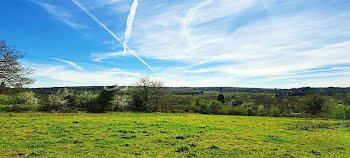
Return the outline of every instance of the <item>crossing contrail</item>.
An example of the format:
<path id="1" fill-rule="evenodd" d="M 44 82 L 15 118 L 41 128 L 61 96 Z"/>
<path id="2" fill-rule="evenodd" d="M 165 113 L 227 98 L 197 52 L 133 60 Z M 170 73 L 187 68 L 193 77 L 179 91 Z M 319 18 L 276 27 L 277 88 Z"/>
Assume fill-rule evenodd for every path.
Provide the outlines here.
<path id="1" fill-rule="evenodd" d="M 130 12 L 128 16 L 126 30 L 125 34 L 124 47 L 124 51 L 123 56 L 125 56 L 126 51 L 126 47 L 129 39 L 130 37 L 131 32 L 134 19 L 136 13 L 137 5 L 138 7 L 138 2 L 139 1 L 135 0 L 134 1 L 131 7 Z"/>
<path id="2" fill-rule="evenodd" d="M 102 27 L 109 33 L 118 41 L 123 45 L 125 49 L 130 50 L 125 44 L 124 46 L 124 42 L 121 41 L 112 31 L 99 20 L 92 14 L 83 6 L 76 0 L 72 0 L 72 2 L 87 14 L 97 23 Z M 148 64 L 140 57 L 137 54 L 136 55 L 134 51 L 130 51 L 135 57 L 145 65 L 153 72 L 155 73 L 155 72 L 152 67 Z"/>

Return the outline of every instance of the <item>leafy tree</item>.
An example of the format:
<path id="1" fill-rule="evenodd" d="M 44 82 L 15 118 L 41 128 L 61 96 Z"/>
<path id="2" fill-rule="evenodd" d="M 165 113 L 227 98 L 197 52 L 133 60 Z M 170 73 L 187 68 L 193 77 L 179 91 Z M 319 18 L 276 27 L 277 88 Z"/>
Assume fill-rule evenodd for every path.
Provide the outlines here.
<path id="1" fill-rule="evenodd" d="M 217 98 L 217 100 L 223 103 L 224 104 L 225 103 L 225 99 L 223 94 L 219 94 Z"/>
<path id="2" fill-rule="evenodd" d="M 220 102 L 216 100 L 212 100 L 210 103 L 210 105 L 209 105 L 211 113 L 215 114 L 219 114 L 220 110 L 223 108 L 223 104 Z"/>
<path id="3" fill-rule="evenodd" d="M 108 90 L 103 90 L 99 95 L 96 100 L 95 103 L 91 104 L 92 105 L 87 108 L 88 112 L 95 113 L 99 113 L 106 112 L 106 111 L 111 104 L 112 101 L 117 93 L 117 90 L 107 91 Z"/>
<path id="4" fill-rule="evenodd" d="M 313 114 L 313 115 L 318 114 L 321 112 L 322 107 L 325 103 L 325 99 L 321 96 L 318 94 L 308 94 L 303 100 L 304 104 L 304 108 L 306 111 L 307 112 Z"/>
<path id="5" fill-rule="evenodd" d="M 6 89 L 6 87 L 11 87 L 20 88 L 24 86 L 25 85 L 31 84 L 35 81 L 26 76 L 33 73 L 32 69 L 22 66 L 19 60 L 23 58 L 25 56 L 13 46 L 7 45 L 6 41 L 2 40 L 0 42 L 0 93 L 4 93 Z"/>

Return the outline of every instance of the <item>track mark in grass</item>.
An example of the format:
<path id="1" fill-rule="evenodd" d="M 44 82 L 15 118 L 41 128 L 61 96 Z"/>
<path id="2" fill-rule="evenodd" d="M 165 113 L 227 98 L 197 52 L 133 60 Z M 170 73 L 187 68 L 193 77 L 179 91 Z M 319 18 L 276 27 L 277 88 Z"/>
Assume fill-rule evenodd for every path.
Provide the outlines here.
<path id="1" fill-rule="evenodd" d="M 132 136 L 127 137 L 129 136 L 124 136 L 120 138 L 127 139 L 132 139 L 137 137 L 134 135 Z"/>
<path id="2" fill-rule="evenodd" d="M 198 145 L 196 144 L 192 143 L 188 145 L 191 147 L 196 147 Z"/>
<path id="3" fill-rule="evenodd" d="M 342 147 L 337 147 L 336 149 L 340 150 L 344 150 L 344 148 Z"/>
<path id="4" fill-rule="evenodd" d="M 189 151 L 189 148 L 186 146 L 182 146 L 175 152 L 185 152 Z"/>
<path id="5" fill-rule="evenodd" d="M 189 153 L 187 156 L 188 158 L 193 157 L 197 157 L 197 154 L 193 153 Z"/>
<path id="6" fill-rule="evenodd" d="M 207 149 L 214 149 L 215 150 L 219 149 L 217 146 L 213 145 Z"/>
<path id="7" fill-rule="evenodd" d="M 126 134 L 129 132 L 125 130 L 119 130 L 118 132 Z"/>
<path id="8" fill-rule="evenodd" d="M 83 143 L 83 142 L 76 140 L 72 143 L 76 144 Z"/>
<path id="9" fill-rule="evenodd" d="M 186 138 L 183 136 L 178 136 L 174 138 L 184 140 Z"/>
<path id="10" fill-rule="evenodd" d="M 315 155 L 321 155 L 321 153 L 317 151 L 313 150 L 311 150 L 311 154 L 312 153 Z"/>

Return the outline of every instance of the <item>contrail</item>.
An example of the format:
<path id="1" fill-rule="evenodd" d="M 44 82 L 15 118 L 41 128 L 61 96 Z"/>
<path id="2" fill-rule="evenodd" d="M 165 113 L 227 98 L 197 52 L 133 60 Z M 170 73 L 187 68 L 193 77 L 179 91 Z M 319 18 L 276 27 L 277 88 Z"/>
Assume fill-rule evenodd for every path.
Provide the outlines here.
<path id="1" fill-rule="evenodd" d="M 127 45 L 128 41 L 130 37 L 131 32 L 134 19 L 136 13 L 137 5 L 138 7 L 138 2 L 139 1 L 135 0 L 134 1 L 131 7 L 129 15 L 128 14 L 127 25 L 125 34 L 124 47 L 124 51 L 123 56 L 125 56 L 126 50 L 126 48 L 125 48 Z"/>
<path id="2" fill-rule="evenodd" d="M 77 1 L 76 0 L 72 0 L 72 2 L 85 12 L 87 14 L 96 22 L 100 25 L 107 31 L 115 38 L 121 43 L 124 43 L 111 31 L 101 22 L 92 14 L 84 7 Z"/>
<path id="3" fill-rule="evenodd" d="M 116 39 L 125 47 L 123 48 L 130 50 L 126 45 L 124 45 L 124 42 L 123 42 L 110 30 L 100 21 L 84 7 L 76 0 L 72 0 L 72 2 L 76 5 L 87 14 L 97 23 L 100 25 Z M 151 66 L 146 63 L 145 61 L 132 51 L 130 51 L 133 55 L 145 65 L 153 72 L 156 73 Z"/>
<path id="4" fill-rule="evenodd" d="M 66 63 L 77 69 L 81 71 L 85 70 L 84 69 L 83 67 L 77 65 L 76 63 L 69 61 L 57 58 L 52 58 L 52 59 Z"/>

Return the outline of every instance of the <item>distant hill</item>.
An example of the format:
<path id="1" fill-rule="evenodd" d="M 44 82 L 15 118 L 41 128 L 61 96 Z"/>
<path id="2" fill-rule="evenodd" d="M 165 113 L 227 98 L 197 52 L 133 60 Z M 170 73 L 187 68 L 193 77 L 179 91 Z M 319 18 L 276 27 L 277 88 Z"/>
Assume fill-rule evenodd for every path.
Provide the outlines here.
<path id="1" fill-rule="evenodd" d="M 165 87 L 168 89 L 174 94 L 185 95 L 196 95 L 203 94 L 204 91 L 225 92 L 236 92 L 259 93 L 274 93 L 279 95 L 298 96 L 304 96 L 311 93 L 317 93 L 323 95 L 329 96 L 338 93 L 344 93 L 342 94 L 350 93 L 350 88 L 331 87 L 325 88 L 317 88 L 305 87 L 301 88 L 283 89 L 278 89 L 258 88 L 254 88 L 234 87 Z M 40 88 L 30 88 L 28 89 L 39 93 L 52 93 L 60 89 L 64 88 L 77 90 L 82 91 L 100 91 L 104 89 L 104 87 L 102 86 L 78 86 L 76 87 L 62 87 Z M 125 86 L 121 86 L 121 88 L 125 88 Z"/>

